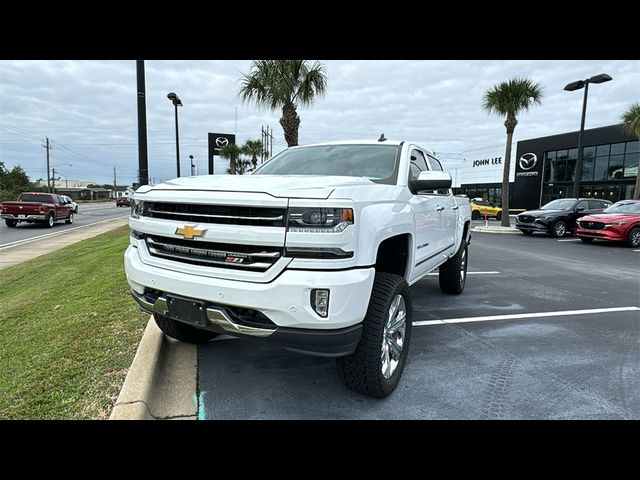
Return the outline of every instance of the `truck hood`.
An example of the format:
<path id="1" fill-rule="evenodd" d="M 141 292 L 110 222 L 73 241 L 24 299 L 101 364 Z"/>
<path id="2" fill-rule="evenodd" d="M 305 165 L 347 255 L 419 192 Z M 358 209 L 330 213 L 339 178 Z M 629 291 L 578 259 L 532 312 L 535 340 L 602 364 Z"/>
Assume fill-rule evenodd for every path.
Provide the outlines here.
<path id="1" fill-rule="evenodd" d="M 335 189 L 341 187 L 372 186 L 377 184 L 365 178 L 346 176 L 310 176 L 288 175 L 209 175 L 194 177 L 181 177 L 154 186 L 145 192 L 162 191 L 225 191 L 263 193 L 280 198 L 294 198 L 327 199 Z"/>

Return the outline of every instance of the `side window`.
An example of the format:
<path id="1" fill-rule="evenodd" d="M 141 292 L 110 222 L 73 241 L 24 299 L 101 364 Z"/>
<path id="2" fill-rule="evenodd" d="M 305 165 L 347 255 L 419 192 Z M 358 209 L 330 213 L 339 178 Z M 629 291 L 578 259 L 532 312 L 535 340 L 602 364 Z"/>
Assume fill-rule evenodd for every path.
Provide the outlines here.
<path id="1" fill-rule="evenodd" d="M 431 156 L 428 156 L 429 165 L 431 170 L 436 171 L 443 171 L 442 165 L 440 163 L 437 159 Z"/>
<path id="2" fill-rule="evenodd" d="M 422 152 L 415 149 L 411 151 L 411 161 L 409 179 L 415 179 L 419 176 L 420 172 L 428 170 L 425 158 Z"/>
<path id="3" fill-rule="evenodd" d="M 580 201 L 582 202 L 578 202 L 575 208 L 578 209 L 586 209 L 584 210 L 591 208 L 599 208 L 592 205 L 589 204 L 594 202 Z"/>
<path id="4" fill-rule="evenodd" d="M 603 202 L 596 200 L 590 200 L 589 203 L 589 208 L 592 209 L 603 209 L 607 207 L 607 205 Z"/>
<path id="5" fill-rule="evenodd" d="M 64 204 L 65 202 L 64 198 L 62 196 L 58 195 L 56 195 L 57 203 L 60 204 Z"/>

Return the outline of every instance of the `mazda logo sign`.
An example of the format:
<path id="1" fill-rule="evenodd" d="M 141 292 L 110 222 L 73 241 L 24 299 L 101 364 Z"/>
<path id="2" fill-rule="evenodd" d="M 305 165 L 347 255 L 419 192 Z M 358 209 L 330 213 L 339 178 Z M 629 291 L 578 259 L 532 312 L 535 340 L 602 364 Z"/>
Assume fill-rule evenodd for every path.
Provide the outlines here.
<path id="1" fill-rule="evenodd" d="M 519 161 L 519 165 L 522 170 L 531 170 L 536 166 L 537 162 L 537 156 L 533 153 L 525 153 L 520 157 Z"/>
<path id="2" fill-rule="evenodd" d="M 229 140 L 227 138 L 223 137 L 218 137 L 215 139 L 215 143 L 217 147 L 223 147 L 228 145 L 229 144 Z"/>

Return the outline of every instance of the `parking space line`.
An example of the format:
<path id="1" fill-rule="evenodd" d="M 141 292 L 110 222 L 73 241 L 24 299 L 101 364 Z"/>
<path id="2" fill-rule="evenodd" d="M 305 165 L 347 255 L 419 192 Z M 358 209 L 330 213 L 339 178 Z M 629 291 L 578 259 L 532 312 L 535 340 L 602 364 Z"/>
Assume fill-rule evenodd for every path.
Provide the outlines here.
<path id="1" fill-rule="evenodd" d="M 502 272 L 496 271 L 481 271 L 477 272 L 467 272 L 467 275 L 473 275 L 492 274 L 499 274 Z M 436 276 L 440 274 L 437 272 L 433 272 L 426 275 L 431 276 Z"/>
<path id="2" fill-rule="evenodd" d="M 582 241 L 578 238 L 574 238 L 572 239 L 566 239 L 556 240 L 559 242 L 567 242 Z"/>
<path id="3" fill-rule="evenodd" d="M 518 319 L 539 318 L 561 316 L 567 316 L 606 313 L 629 311 L 640 311 L 640 307 L 634 306 L 628 306 L 626 307 L 620 307 L 602 308 L 575 310 L 542 312 L 498 315 L 471 317 L 432 320 L 418 321 L 413 322 L 412 326 L 419 326 L 434 325 L 452 323 L 460 323 L 488 321 Z"/>

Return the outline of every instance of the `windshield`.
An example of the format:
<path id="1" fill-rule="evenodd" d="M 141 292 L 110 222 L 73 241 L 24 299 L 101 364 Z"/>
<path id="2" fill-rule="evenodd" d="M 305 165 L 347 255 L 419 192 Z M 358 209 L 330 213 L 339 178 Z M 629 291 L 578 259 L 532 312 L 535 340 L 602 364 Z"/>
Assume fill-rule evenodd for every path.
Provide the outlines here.
<path id="1" fill-rule="evenodd" d="M 48 203 L 52 203 L 50 195 L 46 194 L 20 194 L 18 201 L 23 202 L 27 202 Z"/>
<path id="2" fill-rule="evenodd" d="M 609 207 L 602 212 L 604 213 L 621 213 L 640 214 L 640 202 L 634 202 L 630 203 L 617 203 Z"/>
<path id="3" fill-rule="evenodd" d="M 576 203 L 576 199 L 558 199 L 552 201 L 545 205 L 540 208 L 542 210 L 565 210 L 572 209 Z"/>
<path id="4" fill-rule="evenodd" d="M 281 175 L 311 175 L 352 176 L 363 177 L 382 183 L 395 184 L 397 176 L 397 160 L 399 147 L 391 145 L 355 145 L 326 145 L 305 147 L 285 150 L 255 171 L 254 175 L 266 174 Z"/>

